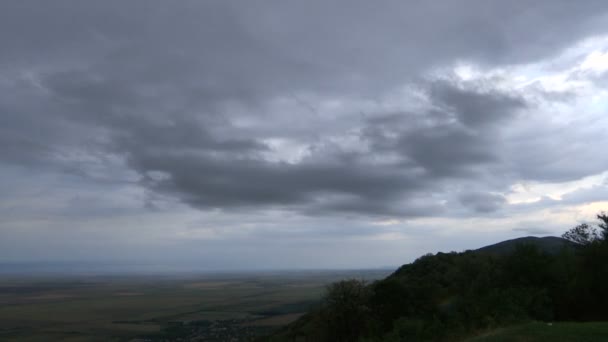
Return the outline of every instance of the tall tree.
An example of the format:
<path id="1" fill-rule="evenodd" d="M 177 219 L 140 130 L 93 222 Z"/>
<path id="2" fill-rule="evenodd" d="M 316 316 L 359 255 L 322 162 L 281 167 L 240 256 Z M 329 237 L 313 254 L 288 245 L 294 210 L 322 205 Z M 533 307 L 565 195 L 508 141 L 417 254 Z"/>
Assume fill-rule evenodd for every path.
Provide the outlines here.
<path id="1" fill-rule="evenodd" d="M 597 215 L 597 219 L 601 222 L 598 225 L 601 231 L 600 230 L 601 237 L 604 241 L 608 241 L 608 216 L 605 212 L 601 212 L 601 213 Z"/>
<path id="2" fill-rule="evenodd" d="M 597 229 L 585 223 L 582 224 L 580 224 L 564 233 L 562 236 L 563 238 L 575 243 L 582 245 L 589 245 L 600 237 L 597 232 Z"/>

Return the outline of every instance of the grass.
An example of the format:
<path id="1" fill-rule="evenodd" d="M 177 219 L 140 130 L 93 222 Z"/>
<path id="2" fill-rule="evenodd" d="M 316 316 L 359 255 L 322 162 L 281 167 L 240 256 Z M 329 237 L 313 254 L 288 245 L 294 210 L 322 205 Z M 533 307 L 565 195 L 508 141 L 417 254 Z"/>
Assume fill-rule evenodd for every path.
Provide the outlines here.
<path id="1" fill-rule="evenodd" d="M 608 322 L 587 322 L 583 323 L 567 322 L 562 322 L 550 324 L 537 322 L 507 328 L 499 329 L 484 335 L 467 340 L 467 342 L 542 342 L 546 341 L 557 342 L 600 342 L 608 341 Z"/>

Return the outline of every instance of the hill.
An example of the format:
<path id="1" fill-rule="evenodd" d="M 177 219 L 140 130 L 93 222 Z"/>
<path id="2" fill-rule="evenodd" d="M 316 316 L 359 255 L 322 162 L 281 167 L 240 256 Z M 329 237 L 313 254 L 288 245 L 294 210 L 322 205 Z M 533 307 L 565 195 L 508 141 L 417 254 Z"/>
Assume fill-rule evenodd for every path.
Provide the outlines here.
<path id="1" fill-rule="evenodd" d="M 530 322 L 577 321 L 608 321 L 608 293 L 604 290 L 608 280 L 608 240 L 600 238 L 580 246 L 558 237 L 525 237 L 506 241 L 475 250 L 424 255 L 413 262 L 402 266 L 385 279 L 369 284 L 356 279 L 345 280 L 329 286 L 321 303 L 295 322 L 285 327 L 266 340 L 271 341 L 454 341 L 466 339 L 485 331 L 504 332 L 501 328 Z M 540 339 L 553 331 L 534 327 Z M 507 334 L 527 334 L 530 327 L 512 331 Z M 486 341 L 510 341 L 497 335 L 495 339 L 488 334 Z M 600 329 L 600 335 L 608 341 L 608 336 Z"/>
<path id="2" fill-rule="evenodd" d="M 553 254 L 559 253 L 564 247 L 569 248 L 575 248 L 576 244 L 563 238 L 551 236 L 543 237 L 538 237 L 528 236 L 504 241 L 491 245 L 480 248 L 474 251 L 498 255 L 505 255 L 513 253 L 516 249 L 518 245 L 533 245 L 537 247 L 542 251 L 546 253 Z"/>

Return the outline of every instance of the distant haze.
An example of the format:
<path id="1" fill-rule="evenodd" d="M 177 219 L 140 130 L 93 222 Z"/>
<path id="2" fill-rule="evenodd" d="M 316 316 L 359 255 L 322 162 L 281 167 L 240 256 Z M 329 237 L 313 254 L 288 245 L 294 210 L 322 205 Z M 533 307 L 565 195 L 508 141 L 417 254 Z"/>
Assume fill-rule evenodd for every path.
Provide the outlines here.
<path id="1" fill-rule="evenodd" d="M 608 1 L 513 1 L 462 0 L 456 1 L 159 1 L 8 0 L 0 2 L 0 265 L 87 263 L 91 265 L 169 265 L 174 268 L 221 269 L 363 268 L 401 265 L 426 252 L 472 249 L 520 235 L 558 235 L 608 206 Z"/>

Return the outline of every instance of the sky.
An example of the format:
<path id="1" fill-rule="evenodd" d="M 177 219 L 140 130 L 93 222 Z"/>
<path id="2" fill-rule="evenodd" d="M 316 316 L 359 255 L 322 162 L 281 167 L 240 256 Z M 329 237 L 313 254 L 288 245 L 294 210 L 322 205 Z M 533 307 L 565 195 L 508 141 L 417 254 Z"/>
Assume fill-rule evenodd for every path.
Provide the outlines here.
<path id="1" fill-rule="evenodd" d="M 605 0 L 448 1 L 278 1 L 154 1 L 8 0 L 0 2 L 0 263 L 98 263 L 128 265 L 166 265 L 210 270 L 393 267 L 430 252 L 467 250 L 514 237 L 558 235 L 608 207 L 608 4 Z"/>

